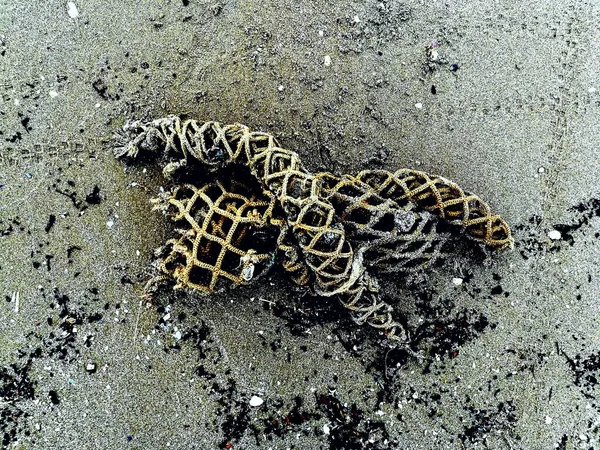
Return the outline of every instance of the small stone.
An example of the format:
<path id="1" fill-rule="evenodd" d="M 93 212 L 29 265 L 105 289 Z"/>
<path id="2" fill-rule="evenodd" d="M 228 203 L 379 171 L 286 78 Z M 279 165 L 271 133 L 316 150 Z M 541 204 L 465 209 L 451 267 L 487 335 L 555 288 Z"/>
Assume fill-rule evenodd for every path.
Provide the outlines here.
<path id="1" fill-rule="evenodd" d="M 283 92 L 284 88 L 284 87 L 283 85 L 279 85 L 278 87 L 278 91 L 281 92 Z"/>
<path id="2" fill-rule="evenodd" d="M 414 107 L 415 106 L 418 109 L 422 109 L 423 106 L 422 103 L 415 103 Z"/>
<path id="3" fill-rule="evenodd" d="M 331 57 L 329 55 L 325 55 L 324 60 L 324 65 L 326 66 L 330 66 L 331 64 Z"/>
<path id="4" fill-rule="evenodd" d="M 538 173 L 540 173 L 540 174 L 545 172 L 545 168 L 543 167 L 539 167 L 538 169 Z"/>
<path id="5" fill-rule="evenodd" d="M 260 406 L 264 403 L 263 399 L 257 396 L 252 396 L 249 403 L 251 407 L 256 407 Z"/>
<path id="6" fill-rule="evenodd" d="M 550 424 L 552 424 L 552 418 L 550 416 L 546 416 L 545 419 L 545 423 L 549 425 Z"/>
<path id="7" fill-rule="evenodd" d="M 113 220 L 108 220 L 106 223 L 106 224 L 109 229 L 113 227 L 115 223 L 114 222 Z"/>
<path id="8" fill-rule="evenodd" d="M 562 236 L 560 232 L 557 230 L 553 230 L 549 232 L 548 233 L 548 237 L 552 240 L 560 240 Z"/>
<path id="9" fill-rule="evenodd" d="M 57 91 L 53 90 L 52 89 L 49 93 L 49 94 L 51 98 L 55 98 L 59 95 Z"/>
<path id="10" fill-rule="evenodd" d="M 67 11 L 70 18 L 75 19 L 79 16 L 79 12 L 74 2 L 69 2 L 67 3 L 68 9 L 68 11 Z"/>
<path id="11" fill-rule="evenodd" d="M 176 331 L 173 335 L 176 340 L 180 340 L 182 338 L 182 334 L 180 330 Z"/>
<path id="12" fill-rule="evenodd" d="M 330 435 L 330 426 L 329 428 L 328 424 L 324 424 L 323 427 L 323 431 L 325 435 Z"/>
<path id="13" fill-rule="evenodd" d="M 459 286 L 463 284 L 463 280 L 462 278 L 454 277 L 456 278 L 452 278 L 452 283 L 457 286 Z"/>

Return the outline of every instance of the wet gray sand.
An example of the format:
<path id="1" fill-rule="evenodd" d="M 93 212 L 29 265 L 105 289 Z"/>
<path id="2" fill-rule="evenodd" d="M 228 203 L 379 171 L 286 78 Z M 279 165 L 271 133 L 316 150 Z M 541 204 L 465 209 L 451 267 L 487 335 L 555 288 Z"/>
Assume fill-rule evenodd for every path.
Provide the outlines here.
<path id="1" fill-rule="evenodd" d="M 600 56 L 599 4 L 561 0 L 543 7 L 537 2 L 420 2 L 416 1 L 260 2 L 176 0 L 126 5 L 123 1 L 0 3 L 0 378 L 0 440 L 7 449 L 219 449 L 396 449 L 487 448 L 498 449 L 597 448 L 600 406 L 596 399 L 600 374 L 599 239 Z M 389 277 L 382 281 L 384 293 L 414 336 L 409 350 L 392 347 L 373 331 L 355 325 L 340 305 L 297 289 L 280 270 L 254 284 L 205 297 L 165 290 L 149 308 L 140 299 L 153 251 L 169 234 L 167 220 L 150 210 L 149 201 L 165 182 L 155 165 L 124 165 L 114 159 L 104 144 L 128 119 L 155 118 L 181 113 L 203 120 L 237 122 L 275 134 L 286 147 L 298 151 L 309 169 L 353 173 L 364 168 L 413 168 L 444 175 L 481 196 L 514 227 L 515 251 L 489 255 L 473 245 L 418 278 Z"/>

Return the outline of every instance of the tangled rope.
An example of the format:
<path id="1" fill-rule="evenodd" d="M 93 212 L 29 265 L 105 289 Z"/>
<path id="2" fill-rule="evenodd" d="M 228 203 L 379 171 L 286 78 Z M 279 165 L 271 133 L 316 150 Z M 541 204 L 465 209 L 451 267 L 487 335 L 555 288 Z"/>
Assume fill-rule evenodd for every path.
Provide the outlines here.
<path id="1" fill-rule="evenodd" d="M 406 340 L 404 329 L 392 316 L 392 307 L 380 299 L 377 281 L 372 274 L 373 270 L 407 273 L 422 269 L 446 253 L 450 237 L 449 228 L 458 228 L 473 239 L 497 250 L 513 245 L 510 228 L 500 216 L 493 214 L 486 203 L 445 178 L 407 169 L 390 172 L 383 170 L 364 170 L 356 176 L 309 172 L 302 164 L 297 153 L 283 148 L 271 134 L 253 131 L 241 124 L 225 125 L 170 116 L 149 122 L 131 122 L 125 126 L 115 152 L 117 157 L 135 158 L 141 153 L 158 157 L 164 161 L 163 175 L 170 179 L 179 176 L 189 180 L 154 200 L 154 208 L 168 214 L 179 226 L 179 237 L 170 239 L 160 251 L 158 266 L 164 277 L 176 280 L 175 288 L 189 288 L 211 293 L 226 283 L 247 284 L 266 272 L 274 263 L 278 251 L 282 256 L 282 264 L 298 284 L 309 284 L 319 296 L 337 296 L 345 307 L 352 311 L 355 321 L 383 330 L 389 338 Z M 215 180 L 198 184 L 198 175 L 203 169 L 214 175 Z M 246 175 L 242 172 L 224 177 L 219 175 L 233 168 L 246 168 Z"/>

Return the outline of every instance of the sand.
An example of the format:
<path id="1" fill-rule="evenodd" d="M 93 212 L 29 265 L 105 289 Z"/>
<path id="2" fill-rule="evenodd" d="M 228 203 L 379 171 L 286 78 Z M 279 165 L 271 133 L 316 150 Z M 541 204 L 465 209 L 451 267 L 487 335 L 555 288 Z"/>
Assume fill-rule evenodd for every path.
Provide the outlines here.
<path id="1" fill-rule="evenodd" d="M 600 317 L 598 264 L 600 140 L 600 7 L 597 2 L 496 2 L 344 1 L 340 2 L 144 1 L 136 5 L 113 1 L 0 2 L 0 397 L 0 436 L 4 448 L 15 449 L 270 449 L 597 448 L 599 437 Z M 166 182 L 153 164 L 125 166 L 114 158 L 105 143 L 127 120 L 155 118 L 181 113 L 198 119 L 243 124 L 275 134 L 286 147 L 298 151 L 309 169 L 352 174 L 363 168 L 411 168 L 442 174 L 481 196 L 514 227 L 515 250 L 493 254 L 471 247 L 417 278 L 383 277 L 383 291 L 414 336 L 408 351 L 355 324 L 334 300 L 308 296 L 278 270 L 254 284 L 207 296 L 165 291 L 148 307 L 140 298 L 153 252 L 169 234 L 167 219 L 151 211 L 149 201 Z"/>

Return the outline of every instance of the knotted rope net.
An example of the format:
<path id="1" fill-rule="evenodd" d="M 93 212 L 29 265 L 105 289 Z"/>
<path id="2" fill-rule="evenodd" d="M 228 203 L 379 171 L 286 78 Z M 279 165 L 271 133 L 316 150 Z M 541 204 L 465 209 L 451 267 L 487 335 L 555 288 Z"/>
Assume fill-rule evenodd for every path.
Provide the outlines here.
<path id="1" fill-rule="evenodd" d="M 283 266 L 299 284 L 310 285 L 314 292 L 325 297 L 337 296 L 343 305 L 351 311 L 356 322 L 365 323 L 382 330 L 391 339 L 406 340 L 405 330 L 392 316 L 393 307 L 381 300 L 375 275 L 378 271 L 408 273 L 423 269 L 448 252 L 452 227 L 493 249 L 500 249 L 513 245 L 510 228 L 500 216 L 493 214 L 486 203 L 447 179 L 408 169 L 391 172 L 383 170 L 364 170 L 355 176 L 310 172 L 303 166 L 297 153 L 283 148 L 271 134 L 253 131 L 241 124 L 225 125 L 170 116 L 149 122 L 131 122 L 125 126 L 115 152 L 118 157 L 136 158 L 140 153 L 157 156 L 164 161 L 163 173 L 169 180 L 181 173 L 186 173 L 188 182 L 177 186 L 154 201 L 155 207 L 169 215 L 178 226 L 178 237 L 169 240 L 159 253 L 158 266 L 162 275 L 175 281 L 175 288 L 191 288 L 209 294 L 227 283 L 248 284 L 268 270 L 279 255 Z M 247 178 L 218 175 L 232 167 L 246 167 Z M 214 181 L 202 182 L 206 177 L 193 178 L 195 166 L 214 174 Z"/>

